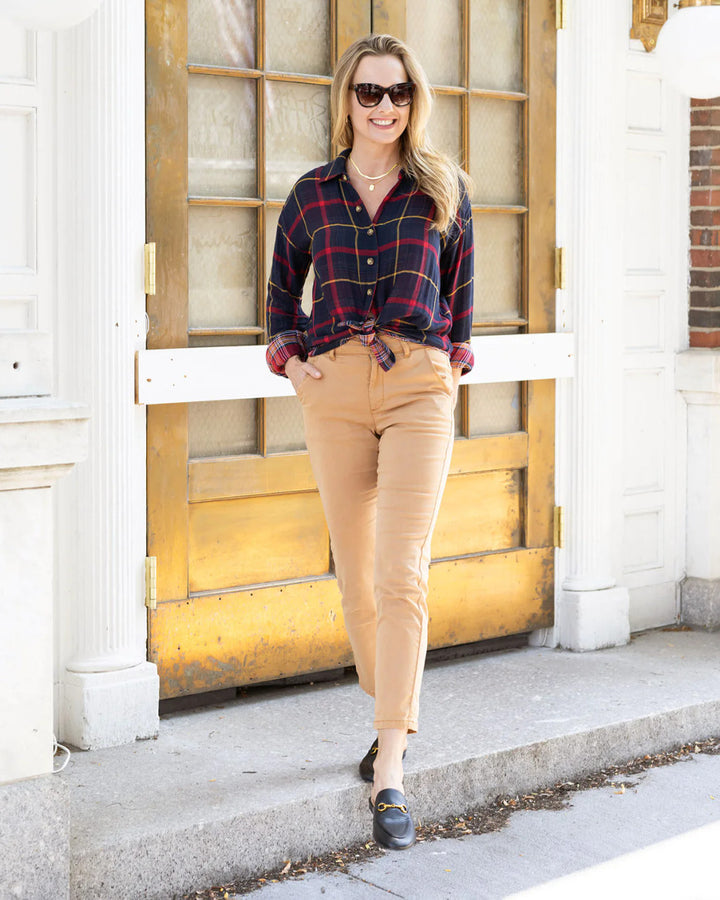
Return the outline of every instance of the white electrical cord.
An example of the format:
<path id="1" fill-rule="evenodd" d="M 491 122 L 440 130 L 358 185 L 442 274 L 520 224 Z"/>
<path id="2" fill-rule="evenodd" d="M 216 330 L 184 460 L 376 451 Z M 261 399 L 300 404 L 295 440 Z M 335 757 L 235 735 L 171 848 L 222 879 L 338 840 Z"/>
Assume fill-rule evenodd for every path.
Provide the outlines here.
<path id="1" fill-rule="evenodd" d="M 53 773 L 56 774 L 62 771 L 68 764 L 71 754 L 70 750 L 66 747 L 58 742 L 54 734 L 53 735 L 53 760 L 58 750 L 58 749 L 63 751 L 67 754 L 61 765 L 57 768 L 53 768 Z"/>

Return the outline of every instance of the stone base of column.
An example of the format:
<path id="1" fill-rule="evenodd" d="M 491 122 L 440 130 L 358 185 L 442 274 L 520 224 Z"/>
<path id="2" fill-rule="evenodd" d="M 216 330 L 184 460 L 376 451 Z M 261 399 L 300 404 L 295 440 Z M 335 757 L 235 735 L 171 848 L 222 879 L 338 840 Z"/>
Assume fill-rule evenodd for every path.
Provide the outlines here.
<path id="1" fill-rule="evenodd" d="M 67 900 L 69 893 L 70 858 L 69 841 L 68 786 L 60 779 L 47 775 L 0 786 L 0 844 L 2 848 L 0 855 L 0 898 L 52 898 L 56 900 Z"/>
<path id="2" fill-rule="evenodd" d="M 66 671 L 64 677 L 61 728 L 62 740 L 84 750 L 99 749 L 157 736 L 159 728 L 159 680 L 156 664 L 145 662 L 133 667 L 117 671 L 85 674 Z"/>
<path id="3" fill-rule="evenodd" d="M 720 579 L 705 579 L 694 577 L 688 577 L 681 583 L 681 612 L 680 619 L 683 624 L 697 626 L 712 631 L 720 629 Z"/>
<path id="4" fill-rule="evenodd" d="M 627 587 L 615 587 L 596 590 L 582 591 L 562 590 L 558 601 L 556 613 L 556 627 L 559 647 L 575 651 L 587 651 L 628 644 L 630 637 L 629 614 L 629 593 Z"/>

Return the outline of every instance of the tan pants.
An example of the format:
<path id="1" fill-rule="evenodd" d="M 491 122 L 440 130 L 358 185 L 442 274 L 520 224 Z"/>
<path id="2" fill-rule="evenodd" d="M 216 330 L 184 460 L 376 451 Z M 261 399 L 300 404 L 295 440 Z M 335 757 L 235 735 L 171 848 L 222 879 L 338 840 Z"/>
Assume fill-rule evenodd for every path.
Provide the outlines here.
<path id="1" fill-rule="evenodd" d="M 298 389 L 304 415 L 306 441 L 327 520 L 346 625 L 362 689 L 375 698 L 375 728 L 406 728 L 410 733 L 417 730 L 420 687 L 427 645 L 427 592 L 431 537 L 448 471 L 453 439 L 453 379 L 448 356 L 444 351 L 382 335 L 397 357 L 389 372 L 382 371 L 370 351 L 356 337 L 334 350 L 310 359 L 322 373 L 322 379 L 304 378 Z"/>

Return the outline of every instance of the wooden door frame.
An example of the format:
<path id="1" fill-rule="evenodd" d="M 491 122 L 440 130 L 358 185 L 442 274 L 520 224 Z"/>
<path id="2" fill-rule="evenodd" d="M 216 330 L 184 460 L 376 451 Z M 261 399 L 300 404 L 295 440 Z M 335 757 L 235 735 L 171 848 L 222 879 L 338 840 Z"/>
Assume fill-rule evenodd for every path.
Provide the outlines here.
<path id="1" fill-rule="evenodd" d="M 147 297 L 148 328 L 147 349 L 184 348 L 188 346 L 187 292 L 188 288 L 187 258 L 188 196 L 187 154 L 188 140 L 187 83 L 187 0 L 146 0 L 146 141 L 147 241 L 156 243 L 156 293 Z M 147 508 L 148 516 L 147 555 L 163 561 L 157 568 L 157 603 L 187 597 L 188 548 L 187 535 L 188 505 L 187 493 L 188 405 L 183 403 L 149 406 L 147 413 Z M 177 527 L 178 516 L 184 521 L 184 527 Z M 159 38 L 163 46 L 152 44 Z"/>

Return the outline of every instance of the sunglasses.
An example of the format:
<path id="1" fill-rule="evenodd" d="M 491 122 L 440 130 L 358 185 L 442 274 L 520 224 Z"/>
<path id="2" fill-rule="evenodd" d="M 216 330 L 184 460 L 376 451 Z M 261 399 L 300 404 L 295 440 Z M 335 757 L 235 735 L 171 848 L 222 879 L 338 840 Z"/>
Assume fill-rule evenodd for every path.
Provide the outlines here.
<path id="1" fill-rule="evenodd" d="M 415 90 L 415 84 L 411 82 L 405 82 L 386 87 L 371 83 L 360 83 L 352 85 L 352 90 L 354 90 L 359 104 L 364 107 L 374 107 L 380 104 L 386 92 L 394 105 L 399 107 L 408 105 L 412 102 Z"/>

